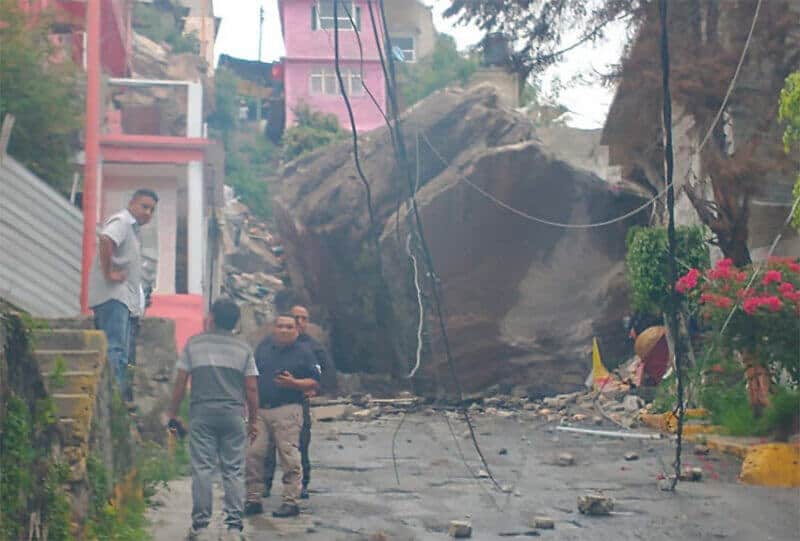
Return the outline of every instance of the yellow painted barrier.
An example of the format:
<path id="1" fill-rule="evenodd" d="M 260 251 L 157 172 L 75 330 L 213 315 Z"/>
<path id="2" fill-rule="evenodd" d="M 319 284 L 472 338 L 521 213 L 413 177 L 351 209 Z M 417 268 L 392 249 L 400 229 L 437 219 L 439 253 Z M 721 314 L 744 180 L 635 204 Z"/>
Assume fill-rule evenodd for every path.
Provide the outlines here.
<path id="1" fill-rule="evenodd" d="M 740 475 L 740 482 L 751 485 L 794 488 L 800 487 L 800 444 L 792 443 L 771 443 L 751 446 L 745 457 Z"/>

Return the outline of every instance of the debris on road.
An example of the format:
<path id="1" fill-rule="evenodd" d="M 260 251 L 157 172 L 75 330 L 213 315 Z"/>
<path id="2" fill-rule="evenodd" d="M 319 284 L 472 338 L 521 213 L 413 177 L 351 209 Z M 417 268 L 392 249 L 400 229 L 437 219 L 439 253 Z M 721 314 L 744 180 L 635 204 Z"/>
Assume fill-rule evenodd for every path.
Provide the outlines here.
<path id="1" fill-rule="evenodd" d="M 552 518 L 544 516 L 538 516 L 534 517 L 533 524 L 536 529 L 554 529 L 555 525 L 555 521 Z"/>
<path id="2" fill-rule="evenodd" d="M 689 468 L 685 468 L 682 472 L 680 476 L 680 481 L 687 481 L 696 482 L 701 481 L 703 476 L 703 472 L 701 468 L 697 467 L 693 467 Z"/>
<path id="3" fill-rule="evenodd" d="M 572 454 L 568 453 L 561 453 L 557 458 L 558 465 L 563 466 L 571 466 L 575 464 L 575 458 Z"/>
<path id="4" fill-rule="evenodd" d="M 633 452 L 629 452 L 624 455 L 625 460 L 628 461 L 635 461 L 639 459 L 639 455 L 637 453 Z"/>
<path id="5" fill-rule="evenodd" d="M 600 494 L 590 494 L 578 497 L 578 509 L 581 514 L 596 516 L 604 516 L 608 515 L 613 511 L 614 503 L 612 499 Z"/>
<path id="6" fill-rule="evenodd" d="M 472 527 L 470 522 L 464 521 L 455 520 L 450 522 L 448 530 L 448 536 L 455 538 L 471 538 L 472 534 Z"/>

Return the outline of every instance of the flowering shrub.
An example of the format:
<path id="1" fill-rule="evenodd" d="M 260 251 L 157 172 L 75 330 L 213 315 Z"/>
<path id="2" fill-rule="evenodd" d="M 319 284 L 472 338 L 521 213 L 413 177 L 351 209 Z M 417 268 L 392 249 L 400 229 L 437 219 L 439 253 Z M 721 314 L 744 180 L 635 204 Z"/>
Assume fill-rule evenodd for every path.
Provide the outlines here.
<path id="1" fill-rule="evenodd" d="M 771 257 L 764 272 L 751 281 L 752 269 L 739 269 L 733 266 L 730 259 L 723 259 L 705 273 L 693 268 L 677 281 L 676 290 L 684 295 L 693 303 L 699 303 L 700 315 L 710 326 L 713 336 L 718 336 L 730 314 L 730 323 L 721 337 L 721 345 L 730 351 L 738 351 L 751 357 L 763 366 L 773 368 L 773 375 L 777 375 L 783 368 L 788 372 L 794 383 L 800 382 L 800 260 L 790 257 Z"/>

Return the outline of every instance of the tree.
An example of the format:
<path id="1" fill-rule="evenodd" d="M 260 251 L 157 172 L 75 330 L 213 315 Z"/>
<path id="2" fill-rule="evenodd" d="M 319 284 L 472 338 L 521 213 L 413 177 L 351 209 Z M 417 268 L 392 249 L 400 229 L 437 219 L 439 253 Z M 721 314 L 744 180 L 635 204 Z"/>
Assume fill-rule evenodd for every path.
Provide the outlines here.
<path id="1" fill-rule="evenodd" d="M 786 78 L 785 85 L 781 91 L 779 103 L 779 120 L 786 125 L 783 135 L 783 140 L 785 151 L 789 154 L 793 144 L 800 142 L 800 71 L 796 71 Z M 792 225 L 800 232 L 800 207 L 796 208 L 792 218 Z M 800 197 L 800 174 L 798 176 L 793 189 L 793 201 Z"/>
<path id="2" fill-rule="evenodd" d="M 303 104 L 294 110 L 296 123 L 284 132 L 282 143 L 283 147 L 284 159 L 289 161 L 309 152 L 345 137 L 345 131 L 340 127 L 337 116 L 330 114 L 324 114 L 310 109 L 307 105 Z"/>
<path id="3" fill-rule="evenodd" d="M 0 119 L 11 113 L 16 120 L 7 152 L 63 194 L 68 192 L 72 181 L 70 161 L 74 151 L 75 134 L 80 127 L 82 107 L 76 78 L 77 70 L 68 58 L 54 62 L 59 52 L 49 39 L 49 22 L 46 14 L 32 20 L 20 9 L 16 0 L 0 0 Z"/>
<path id="4" fill-rule="evenodd" d="M 477 67 L 478 63 L 474 57 L 466 57 L 458 51 L 455 41 L 451 36 L 444 34 L 439 34 L 436 38 L 435 50 L 429 55 L 420 59 L 415 63 L 405 63 L 400 65 L 398 76 L 403 99 L 406 106 L 410 106 L 440 89 L 452 84 L 465 84 Z"/>
<path id="5" fill-rule="evenodd" d="M 723 253 L 740 266 L 749 264 L 748 231 L 751 198 L 763 188 L 765 176 L 784 174 L 791 162 L 781 151 L 775 120 L 774 101 L 786 75 L 800 63 L 792 32 L 797 26 L 790 0 L 764 1 L 739 80 L 726 105 L 722 119 L 716 120 L 745 45 L 758 0 L 740 1 L 705 0 L 698 2 L 669 2 L 671 89 L 676 121 L 687 116 L 691 122 L 690 133 L 699 142 L 712 124 L 714 131 L 700 154 L 701 179 L 674 179 L 686 192 L 703 223 L 709 227 Z M 628 177 L 654 195 L 664 187 L 661 122 L 661 76 L 660 33 L 656 0 L 513 0 L 454 0 L 445 14 L 477 25 L 486 32 L 503 31 L 516 46 L 511 58 L 519 73 L 537 75 L 563 58 L 563 53 L 581 44 L 599 39 L 610 23 L 625 18 L 630 29 L 638 30 L 619 68 L 604 80 L 619 83 L 629 99 L 633 94 L 635 104 L 622 113 L 625 137 L 614 153 L 626 152 Z M 676 163 L 676 175 L 681 175 L 687 164 Z M 570 43 L 564 38 L 577 33 L 580 37 Z"/>

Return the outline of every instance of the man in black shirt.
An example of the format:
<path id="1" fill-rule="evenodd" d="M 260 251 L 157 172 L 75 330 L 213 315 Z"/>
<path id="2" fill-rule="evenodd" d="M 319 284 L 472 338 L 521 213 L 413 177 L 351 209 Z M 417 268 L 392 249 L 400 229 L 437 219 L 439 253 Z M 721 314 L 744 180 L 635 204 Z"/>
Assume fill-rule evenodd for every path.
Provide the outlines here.
<path id="1" fill-rule="evenodd" d="M 299 514 L 297 502 L 301 489 L 301 462 L 298 446 L 303 417 L 302 408 L 304 393 L 315 392 L 319 386 L 320 373 L 315 358 L 308 348 L 298 343 L 298 326 L 291 313 L 277 316 L 274 322 L 272 336 L 265 339 L 258 345 L 255 356 L 259 374 L 259 396 L 260 402 L 258 420 L 259 435 L 247 451 L 247 502 L 245 508 L 245 514 L 255 514 L 263 512 L 261 499 L 264 476 L 264 465 L 266 452 L 272 440 L 277 450 L 278 460 L 283 471 L 283 501 L 281 507 L 272 514 L 276 517 L 290 517 Z"/>
<path id="2" fill-rule="evenodd" d="M 299 332 L 297 342 L 307 347 L 314 356 L 317 368 L 324 381 L 336 376 L 328 356 L 323 346 L 306 332 L 310 321 L 308 308 L 300 304 L 295 304 L 291 309 L 290 313 L 294 316 Z M 309 399 L 318 393 L 315 391 L 305 393 L 303 404 L 303 423 L 299 441 L 303 474 L 302 479 L 302 489 L 299 498 L 304 499 L 309 499 L 308 487 L 310 480 L 311 466 L 309 456 L 309 448 L 311 437 L 311 419 Z M 276 454 L 274 446 L 270 446 L 267 451 L 265 467 L 265 482 L 264 497 L 270 496 L 276 463 Z"/>

